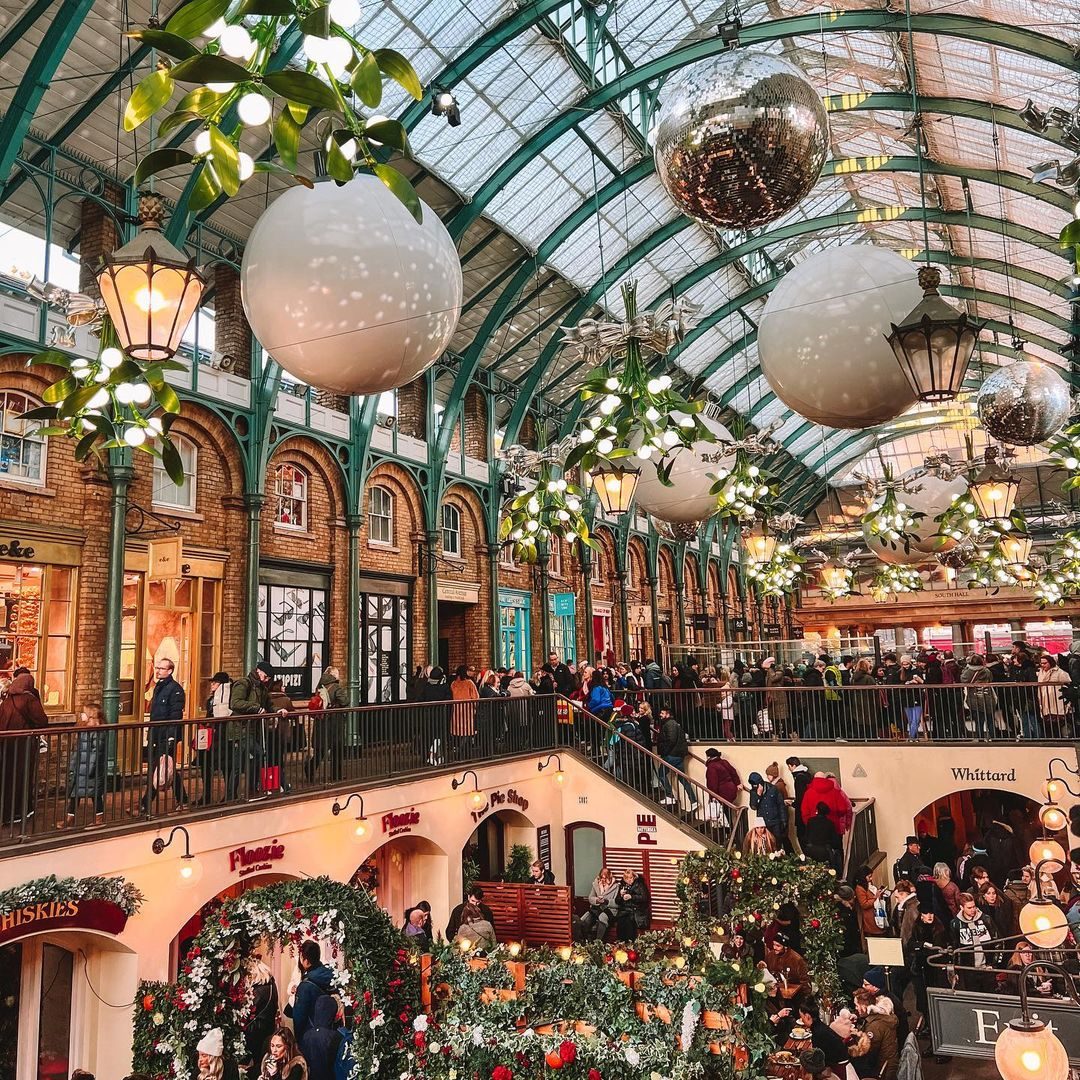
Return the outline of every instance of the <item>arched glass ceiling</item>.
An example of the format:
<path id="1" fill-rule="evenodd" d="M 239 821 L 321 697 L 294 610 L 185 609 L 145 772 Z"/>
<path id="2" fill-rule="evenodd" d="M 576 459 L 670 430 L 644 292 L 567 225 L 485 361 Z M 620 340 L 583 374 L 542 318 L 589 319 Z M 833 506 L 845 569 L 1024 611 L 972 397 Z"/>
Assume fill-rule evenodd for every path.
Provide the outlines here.
<path id="1" fill-rule="evenodd" d="M 757 371 L 756 325 L 771 287 L 786 270 L 831 245 L 872 242 L 939 265 L 954 300 L 991 324 L 981 362 L 991 364 L 1012 355 L 1010 319 L 1032 352 L 1058 364 L 1075 327 L 1056 234 L 1073 215 L 1065 193 L 1030 181 L 1029 166 L 1063 153 L 1052 141 L 1027 131 L 1014 113 L 1031 96 L 1043 106 L 1076 107 L 1080 0 L 1037 5 L 1015 0 L 979 0 L 964 4 L 913 1 L 910 15 L 846 0 L 828 6 L 789 0 L 755 4 L 743 12 L 742 46 L 785 55 L 799 65 L 826 99 L 831 115 L 831 160 L 814 191 L 785 218 L 751 236 L 715 233 L 680 218 L 656 181 L 645 139 L 650 106 L 671 71 L 720 49 L 714 34 L 727 5 L 671 0 L 618 0 L 605 6 L 547 0 L 398 0 L 366 6 L 358 38 L 399 49 L 412 59 L 425 84 L 453 88 L 463 121 L 454 129 L 391 89 L 381 111 L 402 116 L 410 128 L 421 193 L 447 221 L 463 256 L 467 306 L 452 347 L 461 367 L 439 386 L 451 416 L 470 377 L 485 367 L 505 393 L 503 417 L 514 433 L 535 396 L 568 407 L 579 371 L 557 347 L 559 324 L 608 308 L 618 313 L 619 281 L 634 276 L 645 305 L 677 291 L 703 306 L 703 324 L 674 358 L 689 376 L 701 376 L 717 400 L 761 426 L 776 420 L 787 449 L 810 470 L 832 472 L 873 445 L 876 433 L 823 432 L 784 409 Z M 137 25 L 149 16 L 149 4 L 53 0 L 0 16 L 0 49 L 8 77 L 0 88 L 6 130 L 20 132 L 16 104 L 45 144 L 58 143 L 123 176 L 129 172 L 140 134 L 117 134 L 117 103 L 150 64 L 148 52 L 121 38 L 123 12 Z M 276 188 L 274 181 L 214 211 L 211 223 L 242 240 Z M 8 223 L 41 213 L 19 173 L 11 172 L 0 195 L 0 213 Z M 925 249 L 913 119 L 918 111 L 925 135 L 931 250 Z M 42 160 L 48 150 L 26 141 L 20 156 Z M 55 29 L 60 14 L 76 17 L 69 36 Z M 267 147 L 249 133 L 243 147 L 256 155 Z M 49 86 L 39 94 L 26 92 L 29 78 Z"/>

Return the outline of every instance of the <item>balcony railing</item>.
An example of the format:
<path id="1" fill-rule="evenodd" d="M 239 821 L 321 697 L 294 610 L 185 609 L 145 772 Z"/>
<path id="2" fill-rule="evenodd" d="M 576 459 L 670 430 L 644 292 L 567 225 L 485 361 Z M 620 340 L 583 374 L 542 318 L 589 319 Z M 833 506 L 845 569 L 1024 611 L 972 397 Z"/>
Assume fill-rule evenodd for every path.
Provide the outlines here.
<path id="1" fill-rule="evenodd" d="M 934 685 L 884 685 L 826 688 L 810 687 L 740 688 L 708 686 L 693 690 L 656 690 L 627 693 L 625 698 L 649 700 L 656 719 L 662 706 L 670 708 L 691 739 L 734 742 L 796 739 L 805 742 L 865 741 L 899 741 L 945 743 L 1040 741 L 1053 742 L 1069 741 L 1080 728 L 1053 684 L 1013 683 L 976 684 L 992 691 L 993 698 L 979 690 L 973 693 L 968 684 Z"/>

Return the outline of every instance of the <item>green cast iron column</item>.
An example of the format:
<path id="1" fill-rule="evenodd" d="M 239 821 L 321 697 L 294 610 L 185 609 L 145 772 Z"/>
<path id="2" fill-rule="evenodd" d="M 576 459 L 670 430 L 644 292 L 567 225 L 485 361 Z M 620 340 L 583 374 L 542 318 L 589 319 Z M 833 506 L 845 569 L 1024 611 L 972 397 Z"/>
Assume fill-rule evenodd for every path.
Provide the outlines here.
<path id="1" fill-rule="evenodd" d="M 425 572 L 427 587 L 427 623 L 429 642 L 429 663 L 434 666 L 439 664 L 438 647 L 438 634 L 439 628 L 437 592 L 438 588 L 438 570 L 437 553 L 440 537 L 439 532 L 431 531 L 425 534 L 425 549 L 426 553 Z"/>
<path id="2" fill-rule="evenodd" d="M 539 587 L 542 658 L 541 663 L 546 663 L 552 646 L 549 589 L 550 591 L 549 564 L 549 555 L 545 546 L 544 551 L 539 555 L 537 565 Z"/>
<path id="3" fill-rule="evenodd" d="M 487 553 L 491 600 L 491 620 L 492 636 L 491 665 L 492 669 L 497 669 L 504 661 L 501 652 L 501 619 L 499 597 L 499 568 L 500 547 L 496 544 L 488 546 Z"/>
<path id="4" fill-rule="evenodd" d="M 243 500 L 246 517 L 245 610 L 244 643 L 244 672 L 251 672 L 259 659 L 258 626 L 259 571 L 261 545 L 260 540 L 260 516 L 266 498 L 262 494 L 246 493 Z"/>
<path id="5" fill-rule="evenodd" d="M 658 578 L 651 575 L 648 579 L 651 607 L 652 657 L 663 666 L 663 661 L 661 655 L 659 635 L 659 619 L 657 589 L 658 585 Z"/>
<path id="6" fill-rule="evenodd" d="M 584 626 L 586 647 L 585 652 L 586 661 L 591 664 L 595 653 L 595 646 L 593 636 L 593 604 L 591 590 L 591 550 L 581 545 L 581 565 L 583 585 Z"/>
<path id="7" fill-rule="evenodd" d="M 103 657 L 102 703 L 106 724 L 117 724 L 119 719 L 120 690 L 119 682 L 122 640 L 124 568 L 125 550 L 125 523 L 128 505 L 128 490 L 134 475 L 134 468 L 126 459 L 108 466 L 108 473 L 111 485 L 110 502 L 110 526 L 105 607 L 105 623 L 106 629 Z"/>
<path id="8" fill-rule="evenodd" d="M 348 535 L 347 623 L 347 689 L 350 706 L 359 704 L 361 697 L 361 625 L 360 614 L 361 594 L 360 571 L 360 536 L 363 519 L 360 514 L 349 514 L 346 519 Z"/>
<path id="9" fill-rule="evenodd" d="M 627 570 L 623 567 L 616 571 L 616 575 L 618 587 L 619 621 L 620 621 L 619 634 L 620 645 L 622 650 L 620 659 L 628 663 L 631 653 L 629 629 L 629 620 L 627 590 Z"/>

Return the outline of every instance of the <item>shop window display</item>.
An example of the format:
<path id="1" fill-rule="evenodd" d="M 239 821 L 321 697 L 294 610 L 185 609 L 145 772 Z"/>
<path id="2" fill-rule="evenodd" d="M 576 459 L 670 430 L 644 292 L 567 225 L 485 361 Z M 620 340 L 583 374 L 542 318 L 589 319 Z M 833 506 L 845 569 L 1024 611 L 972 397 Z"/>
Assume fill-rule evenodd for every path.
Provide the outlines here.
<path id="1" fill-rule="evenodd" d="M 272 663 L 286 690 L 293 697 L 310 697 L 322 674 L 327 648 L 327 593 L 323 589 L 291 587 L 276 585 L 261 585 L 259 595 L 259 636 L 261 656 Z"/>
<path id="2" fill-rule="evenodd" d="M 308 479 L 306 473 L 297 466 L 286 463 L 277 466 L 273 472 L 273 480 L 272 493 L 275 499 L 275 522 L 278 526 L 301 531 L 307 529 L 308 511 Z"/>
<path id="3" fill-rule="evenodd" d="M 68 705 L 68 673 L 71 667 L 71 646 L 76 570 L 66 567 L 0 562 L 0 669 L 9 671 L 18 666 L 25 666 L 33 673 L 44 705 L 51 709 L 62 709 Z"/>

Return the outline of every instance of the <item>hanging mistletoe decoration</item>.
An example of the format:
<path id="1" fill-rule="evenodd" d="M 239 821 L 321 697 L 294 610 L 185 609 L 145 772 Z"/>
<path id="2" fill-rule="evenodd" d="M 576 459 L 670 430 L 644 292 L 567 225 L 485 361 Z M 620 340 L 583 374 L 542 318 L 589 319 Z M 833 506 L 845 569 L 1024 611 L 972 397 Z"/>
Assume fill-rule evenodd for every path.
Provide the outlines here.
<path id="1" fill-rule="evenodd" d="M 1033 593 L 1036 603 L 1041 607 L 1062 605 L 1067 601 L 1080 597 L 1080 529 L 1070 528 L 1065 531 L 1047 554 L 1046 565 L 1036 572 L 1033 583 Z"/>
<path id="2" fill-rule="evenodd" d="M 968 563 L 967 569 L 971 576 L 968 584 L 968 588 L 999 588 L 1004 586 L 1033 584 L 1033 576 L 1025 564 L 1020 564 L 1009 540 L 998 537 L 987 547 L 980 548 L 979 554 Z"/>
<path id="3" fill-rule="evenodd" d="M 829 561 L 819 570 L 819 590 L 823 596 L 831 602 L 853 595 L 855 591 L 856 578 L 855 569 L 843 561 Z"/>
<path id="4" fill-rule="evenodd" d="M 881 480 L 873 482 L 872 491 L 866 513 L 860 519 L 867 538 L 876 538 L 883 544 L 894 550 L 902 546 L 905 551 L 909 551 L 912 540 L 917 539 L 917 527 L 924 514 L 909 507 L 903 500 L 904 482 L 895 478 L 891 469 L 885 465 Z"/>
<path id="5" fill-rule="evenodd" d="M 515 558 L 525 563 L 535 563 L 539 556 L 541 542 L 548 542 L 552 537 L 567 541 L 578 539 L 591 548 L 599 546 L 591 538 L 587 520 L 582 510 L 585 497 L 581 488 L 556 475 L 552 465 L 544 465 L 533 485 L 510 500 L 504 508 L 499 531 L 500 541 L 511 544 Z"/>
<path id="6" fill-rule="evenodd" d="M 873 575 L 869 584 L 870 590 L 875 600 L 882 601 L 901 594 L 920 592 L 923 587 L 923 581 L 919 571 L 912 567 L 893 564 L 883 564 Z"/>
<path id="7" fill-rule="evenodd" d="M 767 560 L 748 560 L 746 573 L 761 597 L 779 597 L 795 592 L 805 572 L 805 559 L 789 542 L 778 541 Z"/>
<path id="8" fill-rule="evenodd" d="M 1049 444 L 1051 464 L 1066 471 L 1069 475 L 1062 485 L 1062 491 L 1069 492 L 1080 488 L 1080 422 L 1064 428 Z"/>
<path id="9" fill-rule="evenodd" d="M 580 358 L 597 366 L 579 389 L 580 399 L 592 413 L 578 434 L 578 444 L 564 461 L 567 471 L 579 464 L 586 472 L 599 468 L 618 468 L 630 458 L 654 463 L 660 480 L 670 486 L 671 452 L 677 447 L 715 441 L 712 433 L 699 417 L 705 401 L 688 399 L 673 389 L 670 375 L 652 375 L 643 355 L 643 348 L 662 356 L 685 335 L 697 310 L 691 305 L 667 302 L 654 311 L 638 315 L 636 301 L 636 282 L 628 281 L 621 288 L 627 320 L 622 324 L 585 320 L 576 327 L 562 327 L 568 345 Z"/>

